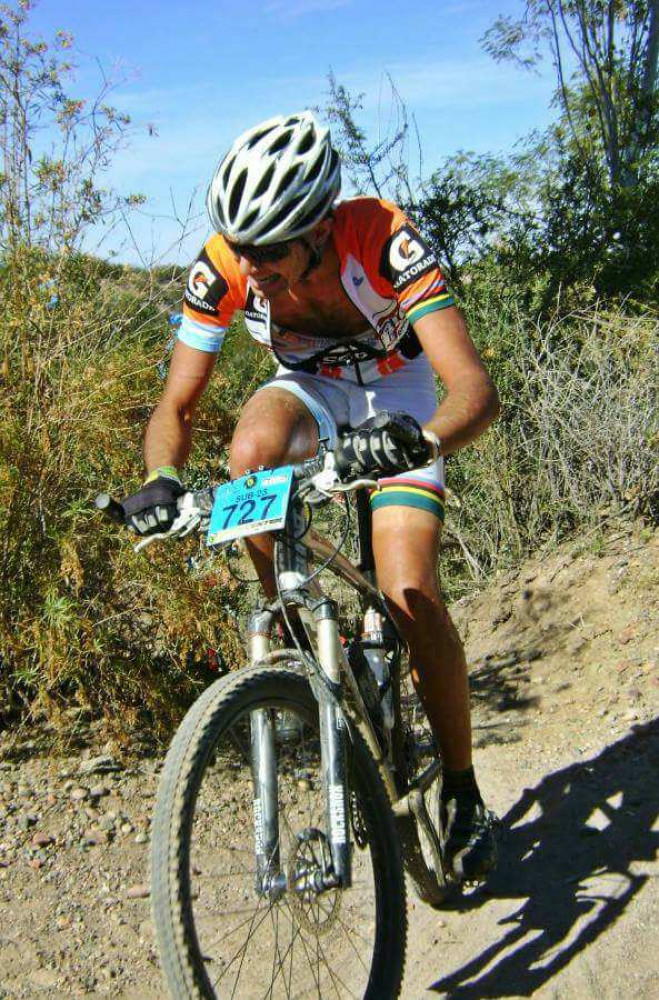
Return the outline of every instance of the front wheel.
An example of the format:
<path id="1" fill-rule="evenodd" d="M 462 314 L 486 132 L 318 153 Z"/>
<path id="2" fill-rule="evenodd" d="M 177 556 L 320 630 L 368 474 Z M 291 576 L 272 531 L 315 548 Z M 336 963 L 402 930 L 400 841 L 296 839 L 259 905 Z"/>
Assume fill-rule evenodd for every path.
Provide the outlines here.
<path id="1" fill-rule="evenodd" d="M 320 887 L 329 852 L 317 705 L 300 667 L 293 663 L 278 667 L 250 667 L 215 682 L 191 708 L 174 738 L 161 775 L 152 832 L 151 874 L 153 915 L 159 952 L 170 994 L 174 1000 L 280 998 L 393 1000 L 400 994 L 406 938 L 405 890 L 400 853 L 391 809 L 375 763 L 359 734 L 352 734 L 349 750 L 349 789 L 353 879 L 350 889 Z M 255 712 L 269 719 L 275 742 L 279 836 L 275 852 L 276 868 L 268 891 L 259 875 L 254 840 L 254 790 L 250 741 Z"/>

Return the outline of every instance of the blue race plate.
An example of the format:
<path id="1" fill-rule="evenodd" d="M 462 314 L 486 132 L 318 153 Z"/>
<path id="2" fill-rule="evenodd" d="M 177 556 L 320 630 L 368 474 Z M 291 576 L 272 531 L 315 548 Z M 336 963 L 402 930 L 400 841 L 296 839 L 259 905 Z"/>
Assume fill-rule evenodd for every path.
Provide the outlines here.
<path id="1" fill-rule="evenodd" d="M 207 541 L 208 545 L 220 545 L 241 537 L 281 529 L 285 523 L 291 490 L 293 466 L 287 466 L 279 468 L 252 473 L 217 488 L 211 515 Z"/>

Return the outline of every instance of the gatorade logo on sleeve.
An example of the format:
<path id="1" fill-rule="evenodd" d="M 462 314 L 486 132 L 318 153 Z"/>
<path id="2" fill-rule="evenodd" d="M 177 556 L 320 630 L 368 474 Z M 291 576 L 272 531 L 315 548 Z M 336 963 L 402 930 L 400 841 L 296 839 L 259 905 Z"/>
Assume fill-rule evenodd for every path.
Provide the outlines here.
<path id="1" fill-rule="evenodd" d="M 221 300 L 228 290 L 228 284 L 217 269 L 204 248 L 190 270 L 185 295 L 185 301 L 191 309 L 203 315 L 214 314 Z"/>
<path id="2" fill-rule="evenodd" d="M 392 285 L 396 291 L 401 291 L 419 277 L 437 268 L 438 264 L 433 251 L 425 242 L 418 232 L 409 225 L 405 225 L 388 239 L 384 247 L 381 259 L 380 272 Z"/>

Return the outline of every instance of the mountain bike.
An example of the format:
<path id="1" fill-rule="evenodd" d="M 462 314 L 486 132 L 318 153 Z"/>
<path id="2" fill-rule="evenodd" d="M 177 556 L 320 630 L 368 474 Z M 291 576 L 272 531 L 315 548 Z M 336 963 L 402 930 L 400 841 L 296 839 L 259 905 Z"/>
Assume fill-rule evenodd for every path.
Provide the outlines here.
<path id="1" fill-rule="evenodd" d="M 230 672 L 210 685 L 189 710 L 173 740 L 161 773 L 151 833 L 151 897 L 158 952 L 172 998 L 360 998 L 386 1000 L 400 995 L 407 935 L 405 869 L 422 901 L 437 906 L 445 897 L 451 881 L 443 865 L 439 818 L 440 762 L 423 712 L 403 666 L 404 646 L 376 584 L 368 493 L 377 480 L 345 480 L 334 453 L 323 449 L 316 457 L 296 465 L 251 473 L 233 482 L 186 494 L 178 500 L 179 514 L 169 533 L 145 539 L 137 546 L 199 530 L 215 550 L 265 530 L 274 534 L 277 599 L 254 608 L 247 627 L 248 666 Z M 346 623 L 338 602 L 324 592 L 319 579 L 325 569 L 357 598 L 358 621 Z M 313 527 L 318 508 L 339 500 L 344 525 L 335 544 Z M 355 518 L 358 554 L 352 561 L 342 552 Z M 122 519 L 121 507 L 106 494 L 96 499 L 100 509 Z M 290 648 L 277 648 L 274 636 L 283 621 Z"/>

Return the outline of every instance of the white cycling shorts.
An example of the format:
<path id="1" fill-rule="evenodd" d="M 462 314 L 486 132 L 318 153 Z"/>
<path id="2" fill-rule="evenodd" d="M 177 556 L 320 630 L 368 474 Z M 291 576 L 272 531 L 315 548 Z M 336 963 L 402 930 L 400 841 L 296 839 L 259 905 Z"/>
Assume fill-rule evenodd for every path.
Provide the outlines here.
<path id="1" fill-rule="evenodd" d="M 304 404 L 316 420 L 320 440 L 333 447 L 341 429 L 353 428 L 384 410 L 403 412 L 412 415 L 422 426 L 431 418 L 437 407 L 437 398 L 435 378 L 426 356 L 422 354 L 402 368 L 365 385 L 343 374 L 341 380 L 322 375 L 291 371 L 281 366 L 275 376 L 261 389 L 276 388 L 291 392 Z M 380 480 L 380 488 L 371 495 L 371 509 L 394 505 L 426 509 L 444 520 L 444 460 L 440 458 L 431 465 Z"/>

